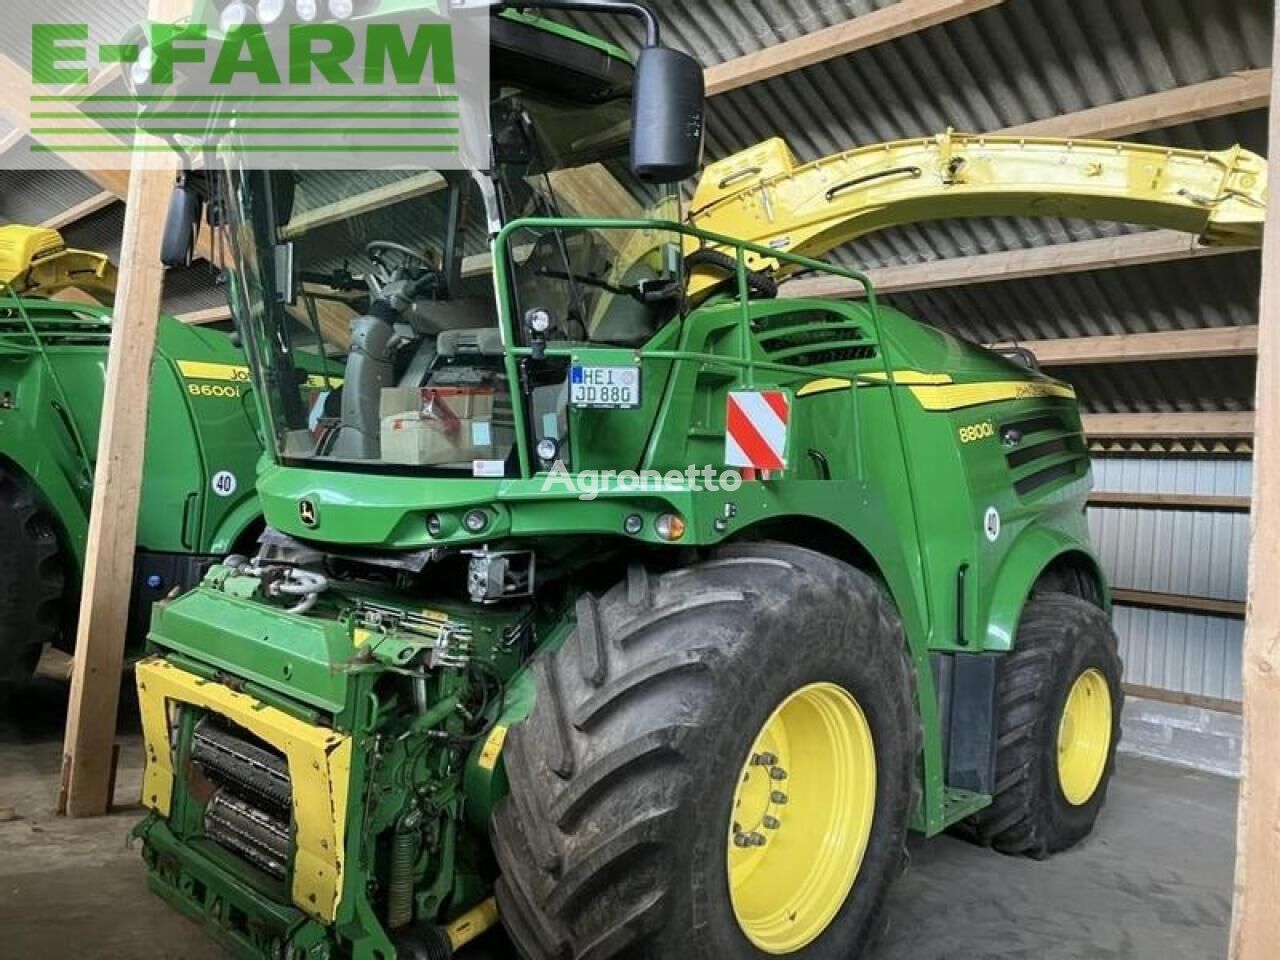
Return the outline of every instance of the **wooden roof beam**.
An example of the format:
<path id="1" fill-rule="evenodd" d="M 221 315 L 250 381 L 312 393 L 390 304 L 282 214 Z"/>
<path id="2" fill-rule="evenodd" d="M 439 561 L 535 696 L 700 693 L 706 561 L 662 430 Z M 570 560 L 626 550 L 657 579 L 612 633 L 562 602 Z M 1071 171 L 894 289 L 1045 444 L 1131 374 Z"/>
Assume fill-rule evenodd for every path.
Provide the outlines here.
<path id="1" fill-rule="evenodd" d="M 794 39 L 779 43 L 706 69 L 707 96 L 714 96 L 921 31 L 933 26 L 1001 4 L 1005 0 L 901 0 L 891 5 Z"/>
<path id="2" fill-rule="evenodd" d="M 1149 131 L 1267 107 L 1270 101 L 1272 69 L 1264 68 L 1238 72 L 1219 78 L 1010 127 L 999 132 L 1006 135 L 1104 139 L 1122 138 Z"/>
<path id="3" fill-rule="evenodd" d="M 1256 356 L 1259 330 L 1256 326 L 1228 326 L 1207 328 L 1118 335 L 1018 341 L 1016 345 L 1030 350 L 1044 367 L 1199 359 L 1215 359 Z"/>
<path id="4" fill-rule="evenodd" d="M 1083 414 L 1085 434 L 1091 439 L 1166 439 L 1185 438 L 1248 439 L 1254 435 L 1254 412 L 1178 412 L 1095 414 Z"/>
<path id="5" fill-rule="evenodd" d="M 1173 231 L 1157 230 L 1109 238 L 1050 245 L 1018 250 L 943 259 L 924 263 L 878 268 L 866 271 L 878 294 L 897 293 L 1108 269 L 1242 252 L 1252 249 L 1247 247 L 1210 247 L 1199 245 L 1194 237 Z M 860 284 L 835 275 L 806 277 L 783 284 L 779 290 L 782 297 L 814 297 L 847 298 L 861 296 L 863 289 Z"/>
<path id="6" fill-rule="evenodd" d="M 101 191 L 86 199 L 44 220 L 40 226 L 61 231 L 62 229 L 88 217 L 118 202 L 119 198 L 114 194 L 108 191 Z"/>
<path id="7" fill-rule="evenodd" d="M 349 220 L 384 208 L 393 204 L 439 191 L 447 185 L 446 179 L 437 172 L 427 172 L 404 178 L 354 196 L 347 197 L 328 205 L 296 214 L 282 233 L 284 240 L 296 239 L 313 230 L 339 222 Z"/>
<path id="8" fill-rule="evenodd" d="M 0 54 L 0 116 L 16 128 L 25 130 L 29 124 L 30 98 L 36 90 L 29 71 L 20 66 L 7 56 Z M 89 179 L 102 191 L 111 193 L 122 200 L 127 195 L 131 174 L 128 169 L 110 170 L 93 170 L 78 160 L 74 154 L 59 157 L 63 162 L 73 167 Z M 40 137 L 33 137 L 39 142 L 43 142 Z M 98 126 L 86 119 L 87 124 Z"/>

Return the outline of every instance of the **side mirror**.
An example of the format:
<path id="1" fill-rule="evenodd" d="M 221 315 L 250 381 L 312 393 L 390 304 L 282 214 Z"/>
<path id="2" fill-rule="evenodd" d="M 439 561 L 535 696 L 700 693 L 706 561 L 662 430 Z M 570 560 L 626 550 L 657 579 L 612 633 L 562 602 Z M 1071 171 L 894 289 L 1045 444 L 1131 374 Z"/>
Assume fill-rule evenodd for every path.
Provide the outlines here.
<path id="1" fill-rule="evenodd" d="M 274 220 L 277 227 L 282 229 L 292 222 L 295 208 L 298 178 L 294 173 L 287 171 L 273 171 L 268 174 L 270 181 Z"/>
<path id="2" fill-rule="evenodd" d="M 161 259 L 166 267 L 188 267 L 193 259 L 196 235 L 203 206 L 200 196 L 188 185 L 181 183 L 173 190 L 162 240 Z"/>
<path id="3" fill-rule="evenodd" d="M 633 92 L 632 143 L 631 166 L 637 177 L 650 183 L 675 183 L 696 174 L 702 166 L 705 117 L 705 82 L 703 68 L 696 60 L 684 53 L 664 47 L 651 46 L 641 50 L 636 64 Z"/>

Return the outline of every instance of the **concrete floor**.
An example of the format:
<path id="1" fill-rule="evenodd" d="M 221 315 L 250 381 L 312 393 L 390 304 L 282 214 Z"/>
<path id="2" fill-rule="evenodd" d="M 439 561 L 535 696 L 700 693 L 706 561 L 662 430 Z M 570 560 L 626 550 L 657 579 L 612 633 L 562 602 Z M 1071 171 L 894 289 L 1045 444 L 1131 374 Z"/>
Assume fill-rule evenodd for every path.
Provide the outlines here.
<path id="1" fill-rule="evenodd" d="M 1131 757 L 1122 757 L 1111 800 L 1094 837 L 1079 849 L 1044 863 L 1001 857 L 946 837 L 913 845 L 913 867 L 894 889 L 889 933 L 873 960 L 1204 960 L 1225 955 L 1234 847 L 1236 783 Z M 60 762 L 60 732 L 66 705 L 66 684 L 46 678 L 0 713 L 0 957 L 91 960 L 213 960 L 224 956 L 197 926 L 176 915 L 145 890 L 140 857 L 125 846 L 128 830 L 140 815 L 137 806 L 125 806 L 104 821 L 68 821 L 52 815 Z M 135 797 L 142 772 L 136 717 L 122 717 L 118 797 Z"/>

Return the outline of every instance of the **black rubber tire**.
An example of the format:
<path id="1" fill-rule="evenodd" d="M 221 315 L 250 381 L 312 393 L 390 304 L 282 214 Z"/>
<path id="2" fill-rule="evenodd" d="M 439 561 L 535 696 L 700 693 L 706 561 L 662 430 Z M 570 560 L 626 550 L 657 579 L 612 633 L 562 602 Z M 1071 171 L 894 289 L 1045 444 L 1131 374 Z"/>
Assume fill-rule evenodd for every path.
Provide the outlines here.
<path id="1" fill-rule="evenodd" d="M 1106 611 L 1079 597 L 1061 593 L 1041 593 L 1030 599 L 1018 629 L 1015 650 L 1003 660 L 998 686 L 999 731 L 996 792 L 992 805 L 968 820 L 961 834 L 1003 853 L 1041 859 L 1074 846 L 1090 835 L 1103 807 L 1114 770 L 1124 698 L 1118 643 Z M 1105 677 L 1112 697 L 1112 733 L 1110 749 L 1101 782 L 1089 802 L 1074 807 L 1064 795 L 1058 774 L 1057 755 L 1058 730 L 1069 692 L 1079 676 L 1089 668 L 1097 668 Z"/>
<path id="2" fill-rule="evenodd" d="M 5 702 L 16 688 L 30 679 L 39 661 L 44 645 L 58 639 L 61 623 L 61 603 L 64 591 L 63 564 L 57 535 L 50 519 L 40 510 L 27 480 L 0 465 L 0 702 Z"/>
<path id="3" fill-rule="evenodd" d="M 536 658 L 537 701 L 528 720 L 510 731 L 503 755 L 512 793 L 495 810 L 491 831 L 502 875 L 496 887 L 500 912 L 519 953 L 527 960 L 610 960 L 614 958 L 749 960 L 766 957 L 741 933 L 729 899 L 725 850 L 734 790 L 755 735 L 781 700 L 807 683 L 836 682 L 853 694 L 868 719 L 875 744 L 878 785 L 871 839 L 855 886 L 831 925 L 798 955 L 817 960 L 855 957 L 881 932 L 887 890 L 905 867 L 905 837 L 914 799 L 920 739 L 911 668 L 900 623 L 877 583 L 859 571 L 817 553 L 769 542 L 726 548 L 705 563 L 656 576 L 638 567 L 599 600 L 587 594 L 578 602 L 576 627 L 559 650 Z"/>

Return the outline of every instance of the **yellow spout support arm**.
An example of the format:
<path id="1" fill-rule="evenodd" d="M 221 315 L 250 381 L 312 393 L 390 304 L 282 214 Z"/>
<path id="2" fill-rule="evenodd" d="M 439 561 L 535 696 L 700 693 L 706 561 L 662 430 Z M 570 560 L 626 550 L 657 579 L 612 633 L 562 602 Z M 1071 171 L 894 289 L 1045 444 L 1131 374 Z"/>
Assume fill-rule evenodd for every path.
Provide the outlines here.
<path id="1" fill-rule="evenodd" d="M 0 284 L 8 285 L 16 295 L 52 296 L 67 289 L 80 289 L 107 306 L 113 302 L 117 283 L 117 270 L 108 257 L 99 253 L 68 248 L 56 230 L 46 228 L 11 225 L 0 228 Z"/>
<path id="2" fill-rule="evenodd" d="M 933 137 L 876 144 L 800 165 L 782 139 L 772 139 L 707 167 L 691 204 L 690 223 L 698 228 L 814 258 L 878 229 L 929 220 L 984 216 L 1074 217 L 1135 223 L 1190 233 L 1215 246 L 1260 244 L 1268 194 L 1266 159 L 1239 147 L 1219 152 L 1190 151 L 1135 143 L 959 134 L 950 131 Z M 777 259 L 748 255 L 749 267 L 785 276 L 790 270 Z M 701 267 L 690 281 L 693 294 L 725 279 L 723 275 L 700 275 Z"/>

